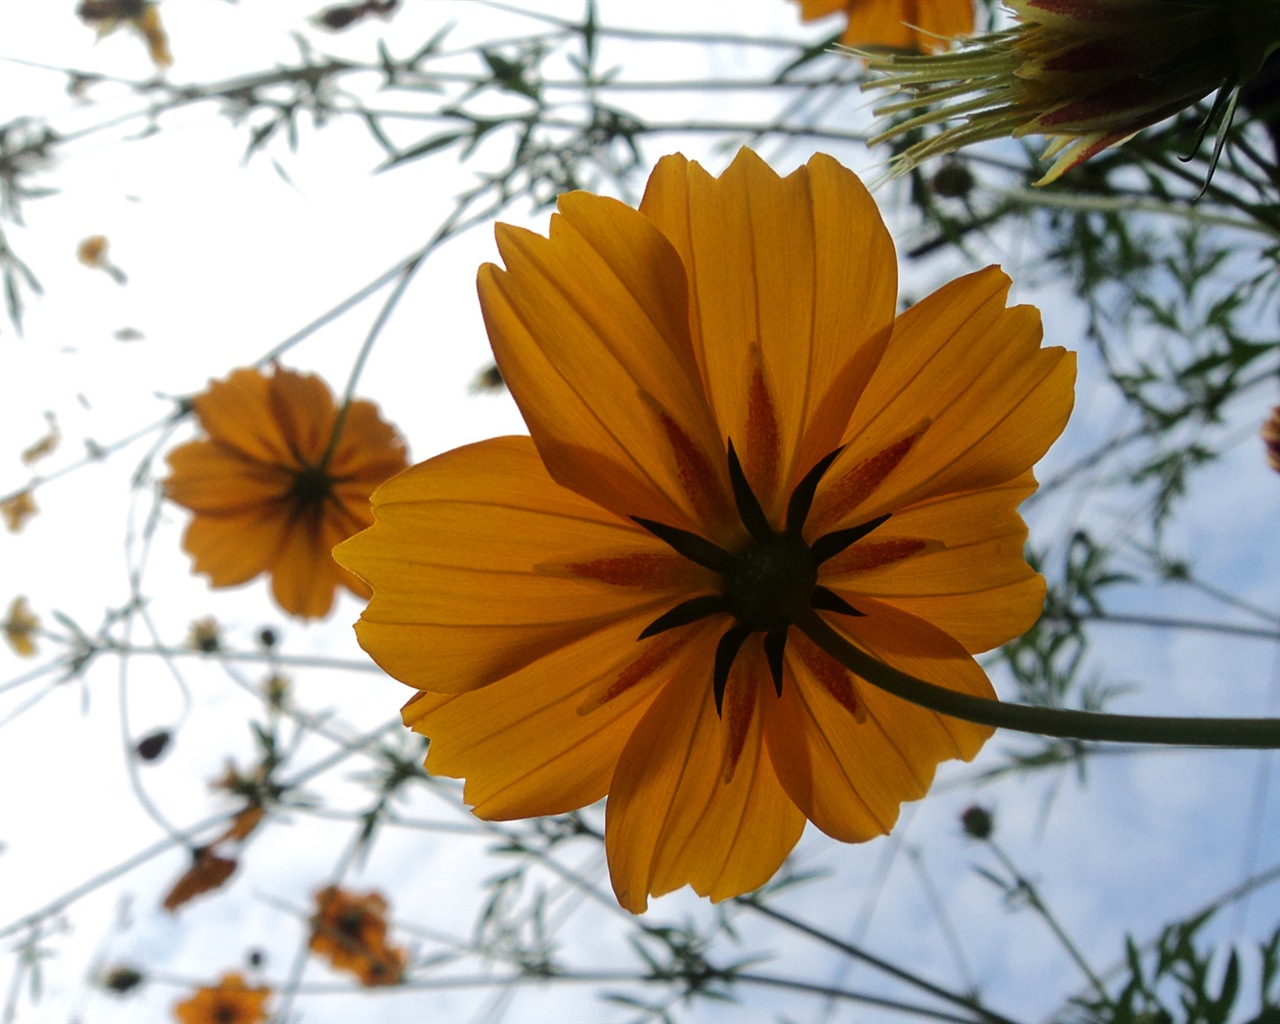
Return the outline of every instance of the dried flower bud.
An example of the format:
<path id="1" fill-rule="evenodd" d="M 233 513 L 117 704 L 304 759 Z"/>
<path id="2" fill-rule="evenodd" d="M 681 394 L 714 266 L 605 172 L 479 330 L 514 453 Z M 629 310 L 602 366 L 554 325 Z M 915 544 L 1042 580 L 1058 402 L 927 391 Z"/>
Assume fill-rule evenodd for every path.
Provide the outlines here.
<path id="1" fill-rule="evenodd" d="M 993 814 L 988 810 L 977 805 L 972 805 L 960 814 L 962 826 L 966 834 L 970 837 L 977 840 L 987 840 L 991 835 L 994 828 Z"/>
<path id="2" fill-rule="evenodd" d="M 137 757 L 142 761 L 151 762 L 156 760 L 163 754 L 170 744 L 172 737 L 170 731 L 162 729 L 153 732 L 137 742 L 134 749 Z"/>

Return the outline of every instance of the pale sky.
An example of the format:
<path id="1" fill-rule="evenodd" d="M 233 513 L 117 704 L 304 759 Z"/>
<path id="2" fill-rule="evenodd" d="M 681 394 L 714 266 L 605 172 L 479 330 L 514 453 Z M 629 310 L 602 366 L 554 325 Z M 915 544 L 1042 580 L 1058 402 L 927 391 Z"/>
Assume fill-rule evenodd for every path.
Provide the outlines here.
<path id="1" fill-rule="evenodd" d="M 48 474 L 76 460 L 87 440 L 106 445 L 167 416 L 173 401 L 250 362 L 422 244 L 471 179 L 446 157 L 371 176 L 380 154 L 357 124 L 304 129 L 298 154 L 272 147 L 288 182 L 262 154 L 242 163 L 246 134 L 206 103 L 165 118 L 157 136 L 132 142 L 144 120 L 74 142 L 41 181 L 61 193 L 25 204 L 25 227 L 3 227 L 45 287 L 27 306 L 24 337 L 0 331 L 0 494 L 27 482 L 18 456 L 56 415 L 63 445 L 37 468 Z M 959 834 L 958 813 L 976 800 L 996 809 L 998 835 L 1099 971 L 1119 960 L 1126 932 L 1142 940 L 1280 857 L 1272 755 L 1180 751 L 1094 758 L 1083 785 L 1070 775 L 1015 780 L 977 790 L 958 785 L 1019 742 L 996 736 L 973 766 L 945 765 L 932 796 L 907 808 L 893 836 L 851 848 L 809 829 L 794 866 L 826 875 L 787 896 L 788 911 L 959 989 L 971 978 L 994 1009 L 1034 1022 L 1085 985 L 1042 924 L 1026 911 L 1009 912 L 976 867 L 994 868 L 990 857 Z M 252 756 L 246 719 L 256 708 L 217 664 L 188 657 L 179 664 L 190 702 L 160 659 L 102 657 L 83 678 L 58 687 L 5 725 L 0 760 L 0 929 L 164 837 L 129 790 L 127 745 L 154 728 L 177 728 L 177 743 L 162 762 L 138 768 L 150 799 L 181 829 L 228 808 L 206 789 L 227 758 Z M 186 864 L 175 848 L 73 905 L 44 938 L 41 999 L 17 996 L 16 1021 L 166 1019 L 172 1003 L 263 949 L 266 979 L 280 983 L 300 948 L 312 892 L 333 876 L 352 827 L 299 813 L 263 828 L 233 885 L 169 918 L 157 903 Z M 524 426 L 507 397 L 468 393 L 488 353 L 473 286 L 476 266 L 497 256 L 487 226 L 451 242 L 419 275 L 375 350 L 359 386 L 407 436 L 414 459 Z M 131 503 L 130 479 L 156 435 L 37 491 L 40 513 L 18 534 L 0 533 L 0 608 L 21 592 L 52 629 L 54 608 L 89 632 L 129 600 L 128 574 L 163 459 Z M 453 20 L 456 44 L 528 31 L 528 22 L 477 4 L 408 0 L 390 27 L 376 20 L 337 37 L 305 27 L 320 3 L 279 0 L 171 0 L 161 6 L 175 60 L 167 79 L 176 84 L 212 81 L 295 58 L 290 32 L 302 29 L 321 51 L 370 58 L 382 32 L 399 55 Z M 1148 713 L 1280 714 L 1276 644 L 1106 627 L 1097 637 L 1097 671 L 1138 688 L 1113 709 Z M 1187 513 L 1171 527 L 1175 548 L 1207 555 L 1205 573 L 1246 600 L 1273 607 L 1280 554 L 1271 540 L 1280 480 L 1266 468 L 1253 434 L 1273 395 L 1241 411 L 1227 456 L 1200 476 Z M 483 881 L 509 866 L 477 829 L 473 837 L 390 828 L 346 884 L 387 894 L 401 941 L 431 956 L 438 934 L 469 938 Z M 218 593 L 190 573 L 179 543 L 187 513 L 163 504 L 143 577 L 160 637 L 179 645 L 193 617 L 216 615 L 232 648 L 248 650 L 260 625 L 281 629 L 284 652 L 364 660 L 349 630 L 361 607 L 351 596 L 321 625 L 290 623 L 270 603 L 265 582 Z M 299 996 L 292 1013 L 301 1020 L 626 1020 L 632 1013 L 600 1003 L 591 985 L 529 986 L 501 1005 L 484 989 L 358 993 L 320 963 L 308 963 L 303 981 L 347 990 Z M 145 81 L 152 72 L 141 43 L 125 31 L 96 43 L 68 0 L 7 0 L 0 8 L 0 57 Z M 638 3 L 604 0 L 601 23 L 819 41 L 826 27 L 799 26 L 792 6 L 771 0 Z M 919 297 L 959 270 L 998 261 L 1015 277 L 1014 300 L 1043 305 L 1048 340 L 1078 348 L 1083 322 L 1058 283 L 1038 271 L 1034 235 L 1009 232 L 979 242 L 979 263 L 905 267 L 903 291 Z M 100 83 L 85 104 L 67 96 L 64 75 L 0 60 L 0 122 L 48 115 L 63 133 L 143 107 L 129 89 Z M 299 701 L 350 737 L 392 721 L 408 690 L 376 673 L 295 671 Z M 777 957 L 759 970 L 879 992 L 891 991 L 871 974 L 744 914 L 741 947 L 722 946 L 719 959 Z M 601 970 L 637 967 L 626 943 L 627 915 L 564 899 L 553 906 L 565 962 Z M 727 47 L 701 52 L 615 45 L 612 56 L 633 77 L 748 74 L 772 68 L 774 58 Z M 1123 537 L 1134 509 L 1102 494 L 1101 480 L 1035 508 L 1032 535 L 1045 540 L 1087 523 L 1102 541 Z M 378 305 L 376 298 L 326 328 L 283 360 L 340 387 Z M 1127 422 L 1113 399 L 1085 380 L 1072 427 L 1039 472 L 1042 478 Z M 693 1021 L 815 1019 L 819 1003 L 744 987 L 740 1007 L 700 1003 L 676 1013 Z M 633 101 L 672 118 L 752 119 L 760 97 L 736 94 Z M 1276 927 L 1275 890 L 1263 891 L 1243 913 L 1226 910 L 1209 934 L 1248 944 Z M 164 977 L 123 1001 L 93 988 L 94 971 L 128 961 Z M 1133 609 L 1222 619 L 1229 611 L 1201 597 L 1139 595 Z M 368 794 L 351 780 L 370 763 L 359 758 L 326 776 L 325 797 L 341 808 L 361 808 Z M 712 913 L 687 890 L 654 903 L 647 924 L 676 924 Z M 75 261 L 79 241 L 103 233 L 126 286 Z M 719 172 L 728 159 L 712 138 L 645 144 L 649 159 L 678 147 Z M 466 825 L 466 814 L 424 791 L 405 807 L 412 816 Z M 942 895 L 966 962 L 958 968 L 921 876 Z M 0 721 L 47 685 L 40 680 L 0 692 Z M 608 890 L 601 856 L 584 844 L 565 855 Z M 39 666 L 0 647 L 0 683 Z M 874 175 L 877 159 L 849 145 L 832 151 L 853 168 Z M 0 993 L 15 962 L 13 935 L 1 943 Z M 545 231 L 547 214 L 518 207 L 507 216 Z M 802 141 L 776 161 L 781 169 L 803 161 L 813 148 Z M 311 764 L 334 748 L 309 740 L 296 763 Z M 830 1020 L 867 1021 L 866 1010 L 841 1004 Z M 242 675 L 256 685 L 262 668 L 245 664 Z M 860 100 L 847 123 L 868 122 Z M 573 16 L 579 4 L 540 5 Z"/>

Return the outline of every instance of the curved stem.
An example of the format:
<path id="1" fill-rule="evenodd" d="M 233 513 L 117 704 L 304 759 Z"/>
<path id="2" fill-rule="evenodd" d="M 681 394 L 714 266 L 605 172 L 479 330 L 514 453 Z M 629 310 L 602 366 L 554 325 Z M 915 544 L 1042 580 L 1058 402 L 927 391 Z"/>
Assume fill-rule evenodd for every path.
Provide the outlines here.
<path id="1" fill-rule="evenodd" d="M 1252 718 L 1242 719 L 1115 715 L 1017 704 L 973 696 L 928 683 L 882 663 L 848 642 L 807 605 L 787 609 L 788 619 L 813 642 L 862 679 L 898 697 L 941 714 L 982 725 L 1039 735 L 1093 741 L 1264 749 L 1280 748 L 1280 719 Z"/>

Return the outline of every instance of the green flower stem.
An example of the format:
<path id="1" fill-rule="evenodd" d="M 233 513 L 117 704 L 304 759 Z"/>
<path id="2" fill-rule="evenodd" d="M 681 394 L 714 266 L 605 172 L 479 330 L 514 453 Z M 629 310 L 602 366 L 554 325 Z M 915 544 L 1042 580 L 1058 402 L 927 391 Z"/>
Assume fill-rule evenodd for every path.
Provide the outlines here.
<path id="1" fill-rule="evenodd" d="M 1280 749 L 1280 719 L 1249 718 L 1241 719 L 1117 715 L 1031 706 L 977 697 L 937 686 L 885 665 L 847 641 L 806 605 L 785 609 L 790 622 L 818 646 L 859 677 L 893 695 L 939 713 L 973 723 L 1038 735 L 1092 741 L 1233 748 Z"/>

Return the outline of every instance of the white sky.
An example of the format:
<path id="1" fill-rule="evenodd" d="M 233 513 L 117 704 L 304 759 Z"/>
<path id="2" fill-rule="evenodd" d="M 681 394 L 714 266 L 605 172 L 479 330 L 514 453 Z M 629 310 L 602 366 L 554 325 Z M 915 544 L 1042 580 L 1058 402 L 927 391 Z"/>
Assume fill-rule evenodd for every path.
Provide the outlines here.
<path id="1" fill-rule="evenodd" d="M 167 415 L 169 400 L 249 362 L 421 244 L 469 179 L 445 158 L 370 177 L 380 154 L 357 125 L 305 131 L 298 155 L 273 147 L 291 185 L 261 155 L 241 166 L 246 133 L 205 104 L 174 115 L 155 138 L 124 143 L 140 122 L 75 143 L 43 181 L 62 193 L 26 204 L 26 229 L 4 228 L 46 288 L 27 308 L 25 336 L 0 333 L 0 494 L 26 482 L 17 454 L 43 432 L 46 409 L 58 416 L 64 444 L 40 469 L 49 472 L 76 458 L 87 438 L 105 445 Z M 789 895 L 788 910 L 953 986 L 962 983 L 912 864 L 919 861 L 944 897 L 971 972 L 993 1008 L 1039 1020 L 1083 982 L 1030 913 L 1007 913 L 973 865 L 991 862 L 958 834 L 957 814 L 976 798 L 996 808 L 1001 838 L 1100 970 L 1118 959 L 1126 931 L 1144 939 L 1173 916 L 1188 913 L 1280 854 L 1280 823 L 1271 798 L 1255 810 L 1255 787 L 1275 772 L 1269 754 L 1172 752 L 1095 759 L 1085 787 L 1066 778 L 1046 813 L 1044 779 L 972 791 L 954 785 L 974 769 L 944 769 L 937 794 L 908 811 L 894 837 L 851 848 L 809 832 L 796 865 L 830 875 Z M 60 687 L 4 728 L 0 761 L 0 928 L 163 837 L 128 788 L 126 746 L 153 728 L 180 726 L 174 751 L 141 771 L 150 797 L 181 828 L 226 808 L 205 788 L 228 756 L 250 756 L 246 719 L 255 708 L 215 663 L 182 661 L 194 711 L 159 660 L 102 658 L 82 680 Z M 267 951 L 266 977 L 283 979 L 306 929 L 297 916 L 338 865 L 352 828 L 302 815 L 263 829 L 233 886 L 169 919 L 156 905 L 185 862 L 175 849 L 73 906 L 45 939 L 41 1001 L 17 1000 L 20 1021 L 161 1019 L 189 985 L 242 967 L 249 948 Z M 507 398 L 467 394 L 488 355 L 473 288 L 475 267 L 495 256 L 488 228 L 452 242 L 420 275 L 376 348 L 360 387 L 408 437 L 414 459 L 523 426 Z M 92 631 L 128 598 L 129 479 L 151 439 L 39 490 L 40 512 L 19 535 L 0 534 L 0 610 L 22 592 L 49 625 L 55 608 Z M 1117 708 L 1165 713 L 1276 713 L 1276 646 L 1119 630 L 1102 634 L 1108 679 L 1143 685 Z M 1209 576 L 1249 600 L 1273 606 L 1279 556 L 1270 541 L 1278 479 L 1264 471 L 1253 433 L 1267 397 L 1241 416 L 1239 444 L 1197 480 L 1201 490 L 1173 536 L 1188 551 L 1207 552 Z M 162 7 L 175 59 L 170 81 L 200 83 L 294 59 L 289 31 L 306 30 L 320 50 L 369 58 L 383 22 L 331 37 L 304 28 L 319 3 L 284 0 L 171 0 Z M 470 935 L 479 882 L 502 868 L 475 839 L 390 830 L 347 884 L 388 894 L 404 941 L 432 953 L 431 934 Z M 211 613 L 226 625 L 230 645 L 248 650 L 260 624 L 281 628 L 286 652 L 361 658 L 348 629 L 360 606 L 348 596 L 323 626 L 284 622 L 260 581 L 235 592 L 209 592 L 178 549 L 185 513 L 165 506 L 145 574 L 154 617 L 166 642 L 180 644 L 192 618 Z M 293 1009 L 303 1020 L 456 1020 L 481 1012 L 516 1020 L 628 1018 L 581 985 L 521 989 L 510 1006 L 495 1009 L 486 991 L 304 995 Z M 68 0 L 8 0 L 0 6 L 0 56 L 145 80 L 151 70 L 139 41 L 123 31 L 96 44 Z M 826 28 L 800 27 L 790 6 L 770 0 L 634 3 L 605 0 L 601 22 L 818 40 Z M 0 61 L 0 120 L 52 114 L 62 130 L 139 108 L 137 96 L 103 84 L 82 108 L 57 74 Z M 393 719 L 405 690 L 376 674 L 296 672 L 295 685 L 306 708 L 330 710 L 349 736 Z M 447 20 L 458 22 L 454 44 L 527 30 L 527 23 L 474 4 L 409 1 L 388 30 L 393 52 L 406 53 Z M 742 920 L 743 945 L 721 956 L 777 955 L 768 971 L 882 991 L 874 979 L 761 922 Z M 339 389 L 377 305 L 374 299 L 289 354 L 286 365 L 321 373 Z M 572 964 L 633 967 L 618 914 L 575 907 L 560 932 Z M 727 47 L 700 56 L 651 48 L 614 51 L 632 76 L 743 74 L 771 66 Z M 1121 534 L 1131 509 L 1086 495 L 1045 505 L 1032 524 L 1042 537 L 1086 521 L 1104 538 Z M 1074 424 L 1042 475 L 1121 423 L 1112 400 L 1085 385 Z M 815 1003 L 744 989 L 745 1006 L 678 1011 L 698 1020 L 812 1018 Z M 1076 346 L 1081 321 L 1051 280 L 1015 290 L 1015 300 L 1044 302 L 1049 339 Z M 92 988 L 93 970 L 128 960 L 168 978 L 121 1002 Z M 1269 932 L 1276 922 L 1274 890 L 1241 914 L 1225 913 L 1215 934 L 1236 940 Z M 99 232 L 130 281 L 123 287 L 75 262 L 77 242 Z M 667 116 L 754 117 L 758 97 L 715 95 L 693 110 L 687 94 Z M 686 892 L 656 903 L 650 923 L 675 923 L 708 910 Z M 1039 256 L 1017 238 L 984 243 L 1015 277 Z M 330 777 L 341 806 L 358 808 L 362 793 L 343 767 Z M 445 803 L 421 796 L 415 814 L 465 824 Z M 942 280 L 932 268 L 903 271 L 917 296 Z M 33 668 L 0 648 L 0 683 Z M 702 140 L 682 148 L 719 171 L 725 159 Z M 3 717 L 44 684 L 0 693 Z M 1179 598 L 1178 612 L 1221 618 L 1213 604 Z M 585 847 L 568 858 L 604 878 L 600 860 Z M 975 767 L 991 766 L 1013 741 L 996 738 Z M 335 984 L 346 980 L 312 963 L 304 981 Z M 875 161 L 850 147 L 835 154 L 865 172 Z M 833 1020 L 867 1020 L 864 1010 L 842 1006 Z M 122 686 L 131 716 L 126 739 L 118 713 Z M 547 214 L 515 210 L 512 215 L 542 228 Z M 126 326 L 145 336 L 127 344 L 112 336 Z M 800 145 L 780 160 L 788 167 L 809 155 Z M 7 938 L 0 985 L 15 961 Z M 316 742 L 303 765 L 332 749 Z M 541 5 L 571 15 L 578 4 Z"/>

